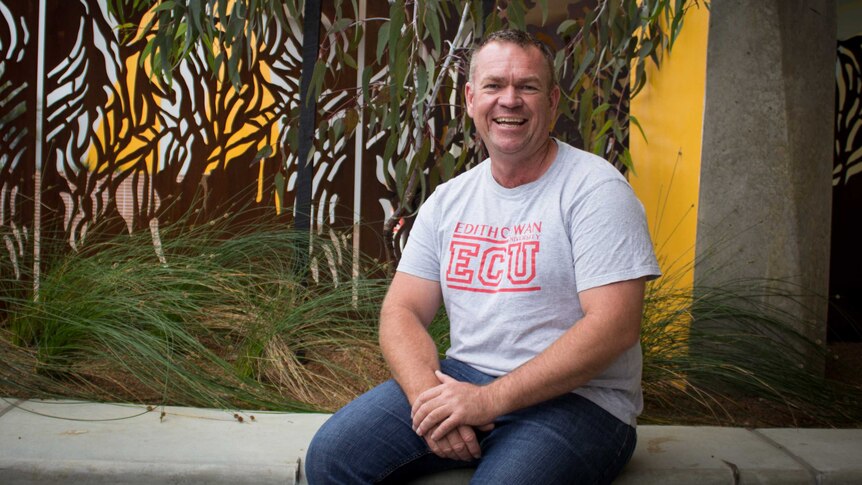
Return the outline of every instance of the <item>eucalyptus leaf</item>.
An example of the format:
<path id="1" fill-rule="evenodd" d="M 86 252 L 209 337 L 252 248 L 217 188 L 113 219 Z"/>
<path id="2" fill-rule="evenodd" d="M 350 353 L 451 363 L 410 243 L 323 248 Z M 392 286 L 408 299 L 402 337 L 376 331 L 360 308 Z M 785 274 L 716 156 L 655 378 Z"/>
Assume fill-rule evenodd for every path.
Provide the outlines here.
<path id="1" fill-rule="evenodd" d="M 346 137 L 352 137 L 353 135 L 359 120 L 359 113 L 355 110 L 348 110 L 345 114 L 343 126 L 344 126 L 344 132 Z"/>
<path id="2" fill-rule="evenodd" d="M 326 65 L 322 60 L 318 60 L 315 65 L 311 81 L 312 92 L 308 94 L 304 102 L 310 104 L 315 102 L 315 100 L 319 99 L 323 89 L 323 83 L 326 71 Z"/>
<path id="3" fill-rule="evenodd" d="M 567 19 L 560 23 L 560 24 L 557 28 L 557 32 L 562 35 L 571 35 L 571 30 L 578 28 L 578 22 L 573 19 Z"/>
<path id="4" fill-rule="evenodd" d="M 443 156 L 439 164 L 441 174 L 443 180 L 449 180 L 455 176 L 455 167 L 456 161 L 454 157 L 450 152 L 446 152 Z"/>
<path id="5" fill-rule="evenodd" d="M 507 12 L 510 27 L 520 30 L 526 30 L 525 18 L 526 10 L 523 0 L 509 0 Z"/>
<path id="6" fill-rule="evenodd" d="M 402 159 L 398 159 L 394 165 L 395 175 L 394 179 L 395 185 L 394 189 L 402 201 L 404 200 L 405 193 L 407 186 L 408 163 Z"/>
<path id="7" fill-rule="evenodd" d="M 427 31 L 432 38 L 434 48 L 436 53 L 440 53 L 442 46 L 442 34 L 439 20 L 437 15 L 436 4 L 435 2 L 428 2 L 429 5 L 425 12 L 423 19 Z"/>
<path id="8" fill-rule="evenodd" d="M 258 151 L 254 156 L 253 161 L 256 162 L 262 159 L 268 158 L 272 155 L 273 151 L 271 146 L 266 145 Z"/>
<path id="9" fill-rule="evenodd" d="M 327 35 L 334 35 L 342 32 L 353 24 L 353 20 L 349 18 L 341 18 L 332 24 L 327 32 Z"/>
<path id="10" fill-rule="evenodd" d="M 389 44 L 389 32 L 391 27 L 391 23 L 389 21 L 385 21 L 381 26 L 378 32 L 378 36 L 376 54 L 376 59 L 377 63 L 381 62 L 383 55 L 386 49 Z"/>
<path id="11" fill-rule="evenodd" d="M 417 78 L 417 95 L 424 97 L 427 93 L 428 89 L 428 73 L 424 67 L 418 66 L 416 70 Z M 433 102 L 433 99 L 428 101 Z"/>
<path id="12" fill-rule="evenodd" d="M 611 107 L 610 103 L 607 103 L 607 102 L 600 105 L 593 110 L 593 114 L 592 115 L 594 118 L 604 113 Z"/>
<path id="13" fill-rule="evenodd" d="M 358 65 L 357 62 L 351 54 L 343 50 L 341 58 L 345 64 L 353 69 L 358 69 Z"/>
<path id="14" fill-rule="evenodd" d="M 393 0 L 376 8 L 374 16 L 360 21 L 359 1 L 336 0 L 327 7 L 328 24 L 321 42 L 321 55 L 314 67 L 309 93 L 301 93 L 301 104 L 326 99 L 327 109 L 319 105 L 318 143 L 325 139 L 332 144 L 352 135 L 361 122 L 369 138 L 383 145 L 384 178 L 391 189 L 399 184 L 399 195 L 393 199 L 393 219 L 399 220 L 417 207 L 433 187 L 477 163 L 484 149 L 462 104 L 461 89 L 466 66 L 461 59 L 476 37 L 506 27 L 523 29 L 539 27 L 526 24 L 528 8 L 541 9 L 541 23 L 548 21 L 550 0 L 512 0 L 491 2 L 493 9 L 484 13 L 482 0 Z M 622 170 L 631 169 L 631 156 L 625 151 L 631 124 L 644 135 L 638 121 L 628 115 L 629 100 L 641 92 L 647 81 L 646 63 L 658 63 L 680 34 L 686 9 L 709 4 L 703 0 L 599 0 L 578 3 L 575 17 L 561 19 L 555 29 L 563 42 L 553 61 L 560 75 L 561 100 L 556 135 L 599 152 Z M 259 59 L 268 62 L 275 46 L 260 42 L 283 42 L 302 21 L 304 2 L 293 0 L 132 0 L 109 0 L 108 7 L 123 26 L 139 30 L 126 41 L 141 50 L 139 60 L 157 82 L 169 87 L 175 69 L 187 56 L 201 54 L 204 70 L 239 89 Z M 287 153 L 296 149 L 296 118 L 291 112 L 279 138 L 284 145 L 274 150 Z M 362 67 L 358 84 L 353 86 L 349 73 Z M 370 51 L 360 59 L 360 45 Z M 337 102 L 335 97 L 346 91 L 349 95 Z M 400 170 L 398 184 L 391 175 Z"/>
<path id="15" fill-rule="evenodd" d="M 373 74 L 373 70 L 371 66 L 367 66 L 363 69 L 362 78 L 362 86 L 361 86 L 363 98 L 366 104 L 370 98 L 370 81 Z"/>
<path id="16" fill-rule="evenodd" d="M 155 13 L 171 10 L 177 6 L 175 0 L 164 0 L 155 7 L 154 11 Z"/>
<path id="17" fill-rule="evenodd" d="M 344 133 L 345 124 L 343 119 L 339 118 L 339 119 L 334 120 L 332 124 L 332 128 L 331 132 L 334 139 L 333 144 L 334 146 L 336 140 L 340 139 Z"/>
<path id="18" fill-rule="evenodd" d="M 633 115 L 629 115 L 629 121 L 637 127 L 640 133 L 644 140 L 644 141 L 648 143 L 648 140 L 646 135 L 638 119 Z"/>
<path id="19" fill-rule="evenodd" d="M 613 125 L 614 124 L 614 120 L 610 119 L 612 120 L 607 120 L 600 130 L 599 131 L 595 136 L 597 139 L 602 137 Z"/>

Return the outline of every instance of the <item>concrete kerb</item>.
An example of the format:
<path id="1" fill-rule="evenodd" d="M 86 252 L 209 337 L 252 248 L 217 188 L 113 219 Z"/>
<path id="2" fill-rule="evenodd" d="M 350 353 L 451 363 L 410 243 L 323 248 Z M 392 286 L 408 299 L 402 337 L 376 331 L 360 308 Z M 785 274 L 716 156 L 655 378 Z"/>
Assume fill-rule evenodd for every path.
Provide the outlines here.
<path id="1" fill-rule="evenodd" d="M 39 483 L 178 483 L 305 483 L 301 467 L 309 441 L 329 415 L 235 411 L 173 407 L 154 407 L 85 403 L 66 401 L 20 401 L 0 399 L 0 482 L 8 484 Z M 749 483 L 862 483 L 862 430 L 764 429 L 670 426 L 640 426 L 635 454 L 616 484 L 668 484 L 695 483 L 699 485 Z M 433 485 L 469 483 L 470 471 L 457 471 L 424 478 L 414 484 Z"/>
<path id="2" fill-rule="evenodd" d="M 10 410 L 14 409 L 15 405 L 23 400 L 8 400 L 2 399 L 4 400 L 0 400 L 0 417 L 1 417 Z"/>
<path id="3" fill-rule="evenodd" d="M 73 483 L 84 479 L 88 483 L 267 483 L 290 484 L 299 482 L 300 461 L 312 436 L 329 415 L 256 412 L 235 412 L 196 408 L 135 406 L 57 401 L 28 401 L 16 404 L 0 418 L 0 483 Z"/>
<path id="4" fill-rule="evenodd" d="M 754 431 L 790 455 L 806 463 L 816 474 L 817 483 L 862 483 L 862 429 L 807 429 L 783 428 L 781 429 L 762 429 Z"/>
<path id="5" fill-rule="evenodd" d="M 638 444 L 634 457 L 616 483 L 625 484 L 692 483 L 695 478 L 698 484 L 757 483 L 812 483 L 813 476 L 791 457 L 760 439 L 749 430 L 740 428 L 668 426 L 640 426 L 638 434 Z"/>

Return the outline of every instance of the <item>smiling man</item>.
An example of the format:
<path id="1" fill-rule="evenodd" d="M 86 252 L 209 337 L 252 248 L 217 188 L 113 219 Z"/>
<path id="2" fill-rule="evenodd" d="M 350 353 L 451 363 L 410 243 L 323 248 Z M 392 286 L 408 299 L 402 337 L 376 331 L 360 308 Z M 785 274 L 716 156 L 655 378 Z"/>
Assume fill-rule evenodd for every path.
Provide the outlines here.
<path id="1" fill-rule="evenodd" d="M 549 49 L 525 32 L 506 30 L 490 34 L 474 52 L 465 93 L 468 111 L 490 157 L 466 173 L 439 187 L 421 208 L 381 311 L 380 344 L 394 377 L 339 410 L 319 431 L 307 453 L 306 470 L 310 484 L 403 483 L 424 474 L 455 468 L 475 467 L 472 483 L 503 484 L 610 483 L 630 459 L 636 442 L 635 421 L 642 408 L 640 326 L 645 280 L 659 275 L 642 208 L 625 179 L 606 161 L 551 138 L 550 133 L 560 96 Z M 441 362 L 427 328 L 442 303 L 450 320 L 451 346 Z"/>

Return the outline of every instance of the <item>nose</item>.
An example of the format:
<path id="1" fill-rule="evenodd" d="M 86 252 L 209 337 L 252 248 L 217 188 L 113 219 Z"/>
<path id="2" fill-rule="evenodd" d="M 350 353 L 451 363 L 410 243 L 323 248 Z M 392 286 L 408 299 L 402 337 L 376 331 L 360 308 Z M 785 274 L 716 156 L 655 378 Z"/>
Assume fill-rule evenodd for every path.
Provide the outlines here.
<path id="1" fill-rule="evenodd" d="M 499 104 L 504 107 L 511 108 L 518 107 L 521 103 L 521 98 L 518 90 L 516 86 L 510 85 L 501 90 L 499 100 Z"/>

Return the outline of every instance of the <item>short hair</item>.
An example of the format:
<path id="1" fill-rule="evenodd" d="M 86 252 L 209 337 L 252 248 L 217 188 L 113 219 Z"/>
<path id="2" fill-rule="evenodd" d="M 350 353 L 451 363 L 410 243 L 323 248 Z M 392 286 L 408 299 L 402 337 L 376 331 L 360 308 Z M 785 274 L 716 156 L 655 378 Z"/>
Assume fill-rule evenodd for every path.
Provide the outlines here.
<path id="1" fill-rule="evenodd" d="M 493 42 L 512 43 L 524 48 L 532 46 L 539 49 L 546 61 L 550 80 L 550 87 L 552 88 L 558 84 L 554 61 L 555 54 L 547 44 L 540 41 L 530 33 L 523 31 L 511 29 L 503 29 L 487 35 L 474 48 L 471 53 L 470 58 L 468 77 L 468 81 L 472 81 L 474 76 L 475 66 L 474 60 L 476 55 L 487 45 Z"/>

